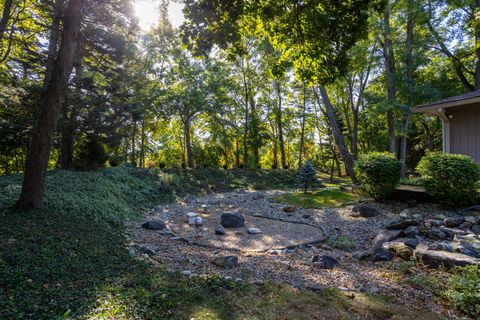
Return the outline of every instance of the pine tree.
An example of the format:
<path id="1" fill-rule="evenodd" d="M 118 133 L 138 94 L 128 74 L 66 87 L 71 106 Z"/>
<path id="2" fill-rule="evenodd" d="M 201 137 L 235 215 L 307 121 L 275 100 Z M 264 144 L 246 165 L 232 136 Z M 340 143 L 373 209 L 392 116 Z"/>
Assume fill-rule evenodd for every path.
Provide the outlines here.
<path id="1" fill-rule="evenodd" d="M 300 187 L 304 189 L 304 193 L 306 194 L 309 187 L 312 188 L 313 184 L 318 182 L 316 175 L 316 171 L 315 169 L 309 160 L 307 160 L 303 166 L 299 169 L 298 178 L 300 182 Z"/>

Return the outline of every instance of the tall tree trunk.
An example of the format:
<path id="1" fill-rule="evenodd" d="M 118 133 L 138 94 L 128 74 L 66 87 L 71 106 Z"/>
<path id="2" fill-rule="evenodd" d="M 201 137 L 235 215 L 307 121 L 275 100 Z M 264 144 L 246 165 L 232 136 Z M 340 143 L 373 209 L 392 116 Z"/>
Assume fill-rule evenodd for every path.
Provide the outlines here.
<path id="1" fill-rule="evenodd" d="M 413 89 L 413 53 L 414 11 L 414 5 L 413 0 L 408 0 L 407 5 L 407 32 L 406 55 L 406 71 L 407 93 L 407 103 L 410 107 L 412 103 Z M 402 134 L 400 142 L 400 158 L 402 165 L 401 177 L 406 177 L 407 168 L 406 164 L 407 152 L 407 145 L 408 133 L 410 118 L 410 111 L 403 115 L 402 124 Z"/>
<path id="2" fill-rule="evenodd" d="M 350 153 L 347 148 L 344 137 L 342 133 L 339 128 L 334 109 L 333 105 L 331 103 L 327 93 L 323 86 L 319 86 L 318 88 L 322 97 L 323 104 L 325 105 L 326 111 L 326 115 L 332 129 L 332 133 L 345 166 L 346 173 L 351 177 L 353 182 L 356 182 L 353 159 Z M 316 89 L 314 87 L 314 92 L 317 99 L 319 105 L 321 105 L 320 97 L 318 94 Z"/>
<path id="3" fill-rule="evenodd" d="M 63 14 L 64 0 L 56 0 L 54 6 L 54 11 L 52 19 L 52 23 L 50 29 L 49 43 L 48 50 L 46 66 L 45 70 L 44 87 L 45 91 L 52 78 L 52 74 L 56 59 L 57 55 L 58 44 L 60 35 L 60 24 Z"/>
<path id="4" fill-rule="evenodd" d="M 137 166 L 136 151 L 136 142 L 135 137 L 136 139 L 137 125 L 137 121 L 135 120 L 134 119 L 133 123 L 131 139 L 131 158 L 130 162 L 135 166 Z"/>
<path id="5" fill-rule="evenodd" d="M 142 119 L 141 126 L 141 144 L 140 149 L 140 165 L 143 169 L 144 168 L 146 167 L 145 163 L 146 153 L 146 136 L 145 119 Z"/>
<path id="6" fill-rule="evenodd" d="M 255 127 L 253 127 L 251 132 L 252 136 L 253 145 L 254 165 L 255 169 L 260 168 L 260 163 L 259 148 L 258 141 L 259 137 L 258 136 L 259 132 L 257 131 L 259 128 L 258 117 L 256 109 L 256 103 L 253 96 L 250 96 L 250 107 L 252 118 L 252 120 L 254 116 L 255 121 L 254 123 Z"/>
<path id="7" fill-rule="evenodd" d="M 2 18 L 1 16 L 0 23 L 0 42 L 1 42 L 3 38 L 3 34 L 4 34 L 7 28 L 9 20 L 11 16 L 11 11 L 13 3 L 13 0 L 5 0 L 3 7 Z"/>
<path id="8" fill-rule="evenodd" d="M 190 121 L 191 120 L 187 119 L 185 120 L 184 121 L 184 129 L 185 141 L 187 160 L 187 164 L 189 168 L 194 168 L 193 153 L 191 142 L 191 126 Z"/>
<path id="9" fill-rule="evenodd" d="M 302 165 L 303 158 L 304 140 L 305 125 L 306 111 L 306 85 L 304 82 L 303 87 L 303 102 L 302 115 L 301 134 L 300 140 L 299 157 L 299 165 L 298 163 L 299 169 Z"/>
<path id="10" fill-rule="evenodd" d="M 62 120 L 60 121 L 61 143 L 59 165 L 62 169 L 70 169 L 73 162 L 73 158 L 75 138 L 75 134 L 77 123 L 77 119 L 80 107 L 78 102 L 72 100 L 71 110 L 69 114 L 68 109 L 68 97 L 67 97 L 62 109 L 63 111 Z M 75 80 L 77 100 L 80 99 L 82 92 L 83 66 L 83 47 L 81 43 L 78 44 L 77 54 L 75 66 Z"/>
<path id="11" fill-rule="evenodd" d="M 389 140 L 389 152 L 396 154 L 395 122 L 394 113 L 392 109 L 395 102 L 396 91 L 395 82 L 395 60 L 392 41 L 391 39 L 390 16 L 390 10 L 388 1 L 384 13 L 384 35 L 383 50 L 385 70 L 386 87 L 387 99 L 391 105 L 387 113 L 387 117 Z"/>
<path id="12" fill-rule="evenodd" d="M 278 100 L 278 108 L 276 112 L 275 111 L 276 116 L 276 120 L 278 129 L 278 135 L 280 151 L 281 161 L 281 165 L 284 170 L 287 166 L 286 161 L 285 149 L 285 145 L 283 131 L 282 102 L 282 96 L 281 87 L 280 83 L 275 83 L 276 87 Z"/>
<path id="13" fill-rule="evenodd" d="M 54 135 L 58 120 L 60 111 L 65 95 L 65 91 L 68 84 L 68 79 L 72 70 L 78 41 L 79 37 L 83 11 L 85 0 L 70 0 L 64 19 L 61 45 L 56 60 L 51 81 L 48 86 L 42 99 L 38 112 L 35 123 L 32 129 L 32 135 L 29 146 L 21 194 L 16 206 L 21 208 L 38 207 L 42 206 L 45 183 L 45 178 Z"/>

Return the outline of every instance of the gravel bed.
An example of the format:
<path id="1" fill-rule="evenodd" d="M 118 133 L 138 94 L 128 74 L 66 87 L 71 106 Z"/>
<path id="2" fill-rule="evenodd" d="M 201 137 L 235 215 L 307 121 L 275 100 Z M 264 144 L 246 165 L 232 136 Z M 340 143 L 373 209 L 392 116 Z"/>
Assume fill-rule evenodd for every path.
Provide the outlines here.
<path id="1" fill-rule="evenodd" d="M 325 244 L 310 245 L 282 251 L 254 252 L 246 252 L 211 248 L 195 245 L 172 236 L 168 231 L 154 231 L 142 229 L 139 223 L 130 227 L 130 235 L 135 245 L 148 254 L 152 260 L 168 270 L 196 274 L 215 274 L 237 278 L 253 283 L 260 283 L 268 281 L 288 284 L 301 288 L 336 287 L 344 290 L 377 293 L 388 296 L 397 303 L 419 309 L 426 309 L 451 318 L 458 317 L 442 305 L 441 301 L 427 290 L 414 287 L 405 282 L 404 276 L 397 269 L 402 260 L 396 258 L 392 261 L 375 263 L 355 260 L 350 252 L 337 249 Z M 179 201 L 177 204 L 157 207 L 148 214 L 146 218 L 160 218 L 167 221 L 183 215 L 187 212 L 196 210 L 203 205 L 207 205 L 210 210 L 238 210 L 245 215 L 258 215 L 286 221 L 294 221 L 320 226 L 332 237 L 344 236 L 352 240 L 355 245 L 355 250 L 367 248 L 374 236 L 388 224 L 398 218 L 398 214 L 407 207 L 403 204 L 381 203 L 374 202 L 368 203 L 380 211 L 380 215 L 373 218 L 355 218 L 350 216 L 352 205 L 339 208 L 305 209 L 297 208 L 293 213 L 286 213 L 281 209 L 286 205 L 272 201 L 272 197 L 286 191 L 258 191 L 254 192 L 233 192 L 207 195 L 187 203 Z M 239 266 L 228 269 L 221 269 L 210 262 L 214 256 L 236 255 L 239 260 Z M 311 261 L 314 255 L 327 255 L 339 260 L 339 265 L 333 269 L 320 269 Z M 454 214 L 431 205 L 420 205 L 410 210 L 429 216 L 440 214 L 450 215 Z M 416 268 L 419 275 L 431 272 L 421 268 Z"/>

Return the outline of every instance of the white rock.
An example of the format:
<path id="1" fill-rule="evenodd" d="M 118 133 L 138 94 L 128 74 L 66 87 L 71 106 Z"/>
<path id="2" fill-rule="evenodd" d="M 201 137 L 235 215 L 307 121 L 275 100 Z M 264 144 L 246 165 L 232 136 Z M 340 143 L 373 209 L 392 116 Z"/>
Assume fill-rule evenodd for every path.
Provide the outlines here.
<path id="1" fill-rule="evenodd" d="M 195 217 L 194 220 L 194 224 L 198 226 L 204 225 L 203 224 L 203 219 L 200 217 Z"/>
<path id="2" fill-rule="evenodd" d="M 185 221 L 190 224 L 191 218 L 197 217 L 198 215 L 197 213 L 193 212 L 187 212 L 185 215 Z"/>
<path id="3" fill-rule="evenodd" d="M 190 277 L 192 274 L 193 273 L 189 270 L 185 270 L 181 272 L 182 275 L 186 277 Z"/>
<path id="4" fill-rule="evenodd" d="M 248 228 L 247 231 L 249 234 L 255 235 L 264 233 L 260 230 L 261 229 L 255 228 L 251 227 L 253 228 Z"/>

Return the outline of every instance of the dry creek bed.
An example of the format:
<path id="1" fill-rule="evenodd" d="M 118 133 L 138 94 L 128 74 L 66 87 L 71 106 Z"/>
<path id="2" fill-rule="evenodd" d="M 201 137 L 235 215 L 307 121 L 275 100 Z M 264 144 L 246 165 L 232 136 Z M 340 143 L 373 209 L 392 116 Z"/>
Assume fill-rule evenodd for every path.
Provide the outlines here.
<path id="1" fill-rule="evenodd" d="M 181 272 L 187 276 L 216 274 L 222 276 L 258 284 L 265 282 L 285 283 L 303 289 L 319 289 L 323 287 L 335 287 L 345 291 L 377 293 L 388 296 L 395 302 L 410 307 L 429 310 L 448 318 L 457 318 L 456 314 L 444 306 L 441 300 L 424 288 L 416 288 L 401 280 L 403 275 L 397 271 L 402 260 L 397 258 L 388 262 L 378 262 L 358 261 L 352 257 L 352 252 L 332 248 L 323 241 L 316 242 L 327 235 L 331 237 L 345 236 L 352 240 L 356 250 L 367 249 L 375 235 L 398 218 L 398 214 L 406 207 L 404 203 L 368 203 L 382 213 L 373 218 L 351 217 L 352 204 L 341 208 L 297 209 L 290 213 L 284 211 L 285 204 L 275 202 L 271 198 L 286 191 L 263 191 L 216 193 L 197 198 L 191 197 L 172 205 L 158 206 L 147 213 L 146 219 L 160 219 L 166 221 L 168 230 L 149 230 L 142 228 L 140 222 L 131 226 L 129 234 L 132 240 L 131 247 L 133 254 L 143 253 L 144 257 L 172 272 Z M 215 235 L 214 229 L 220 222 L 220 214 L 227 211 L 240 211 L 245 218 L 245 227 L 256 227 L 262 230 L 262 235 L 249 235 L 245 228 L 232 230 L 226 229 L 226 236 Z M 319 269 L 311 259 L 316 255 L 329 255 L 340 262 L 334 269 Z M 211 263 L 213 257 L 233 255 L 238 256 L 239 264 L 233 268 L 221 268 Z M 455 214 L 432 205 L 420 205 L 410 210 L 429 216 L 438 214 L 451 215 Z M 194 229 L 185 222 L 186 212 L 198 212 L 204 222 L 201 229 Z M 428 274 L 429 270 L 417 267 L 417 274 Z"/>

